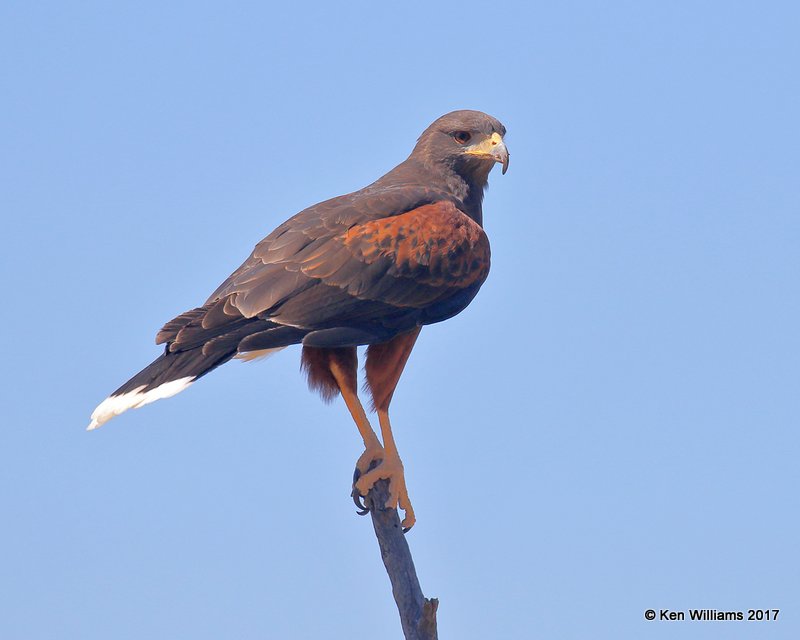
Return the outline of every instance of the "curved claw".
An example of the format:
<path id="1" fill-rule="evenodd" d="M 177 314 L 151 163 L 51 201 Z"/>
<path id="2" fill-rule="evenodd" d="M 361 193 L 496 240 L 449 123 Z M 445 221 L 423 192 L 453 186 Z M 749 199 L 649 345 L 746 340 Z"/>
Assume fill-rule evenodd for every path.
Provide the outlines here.
<path id="1" fill-rule="evenodd" d="M 353 488 L 351 494 L 353 501 L 357 508 L 357 514 L 361 516 L 367 515 L 370 511 L 370 509 L 363 501 L 364 498 L 355 486 L 356 483 L 362 474 L 360 470 L 356 466 L 353 476 Z"/>
<path id="2" fill-rule="evenodd" d="M 351 494 L 353 501 L 357 508 L 357 514 L 361 516 L 367 515 L 370 511 L 369 507 L 363 503 L 363 496 L 361 496 L 355 488 L 354 488 Z"/>

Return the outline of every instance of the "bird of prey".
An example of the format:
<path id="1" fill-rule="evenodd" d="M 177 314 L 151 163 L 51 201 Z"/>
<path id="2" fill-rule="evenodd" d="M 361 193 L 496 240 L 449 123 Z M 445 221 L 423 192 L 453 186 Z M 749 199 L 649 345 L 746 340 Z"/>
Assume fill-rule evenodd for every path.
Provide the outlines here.
<path id="1" fill-rule="evenodd" d="M 390 495 L 385 507 L 404 510 L 403 528 L 409 529 L 416 520 L 406 487 L 403 466 L 393 438 L 388 411 L 395 388 L 422 326 L 454 317 L 470 303 L 489 274 L 490 246 L 482 225 L 482 202 L 490 171 L 499 162 L 505 174 L 510 157 L 504 143 L 505 127 L 496 119 L 479 111 L 459 110 L 440 117 L 423 132 L 409 157 L 381 178 L 361 190 L 316 204 L 290 218 L 257 244 L 251 255 L 199 306 L 166 323 L 156 336 L 156 343 L 165 345 L 163 354 L 105 399 L 91 414 L 90 431 L 123 412 L 177 394 L 205 374 L 233 358 L 250 360 L 294 344 L 302 344 L 301 362 L 311 388 L 328 401 L 341 394 L 360 432 L 366 450 L 357 461 L 354 495 L 357 504 L 378 479 L 388 479 Z M 382 443 L 372 428 L 357 393 L 357 346 L 367 345 L 365 370 L 367 385 L 381 429 Z"/>

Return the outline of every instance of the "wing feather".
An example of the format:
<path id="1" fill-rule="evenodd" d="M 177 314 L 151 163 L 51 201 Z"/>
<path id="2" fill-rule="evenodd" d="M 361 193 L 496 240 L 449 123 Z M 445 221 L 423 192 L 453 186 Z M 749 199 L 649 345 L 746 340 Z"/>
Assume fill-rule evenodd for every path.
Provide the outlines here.
<path id="1" fill-rule="evenodd" d="M 157 339 L 169 342 L 171 351 L 209 343 L 208 349 L 229 349 L 239 345 L 240 351 L 249 351 L 289 339 L 297 341 L 313 330 L 331 332 L 317 335 L 312 341 L 381 340 L 423 323 L 434 322 L 457 313 L 472 299 L 488 273 L 490 257 L 488 241 L 481 227 L 459 210 L 454 202 L 425 188 L 396 186 L 384 191 L 366 190 L 316 205 L 285 222 L 258 244 L 249 258 L 215 291 L 203 307 L 189 311 L 164 326 Z M 270 333 L 281 324 L 293 335 Z"/>

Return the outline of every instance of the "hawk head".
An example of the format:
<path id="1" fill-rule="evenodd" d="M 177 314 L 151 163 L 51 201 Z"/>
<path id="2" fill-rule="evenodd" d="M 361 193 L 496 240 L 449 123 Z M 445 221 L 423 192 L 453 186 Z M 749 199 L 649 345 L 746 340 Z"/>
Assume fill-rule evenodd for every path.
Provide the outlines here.
<path id="1" fill-rule="evenodd" d="M 480 111 L 466 110 L 459 110 L 447 114 L 434 121 L 421 135 L 412 155 L 430 165 L 442 164 L 467 179 L 483 177 L 484 181 L 495 163 L 502 163 L 502 174 L 506 172 L 509 162 L 509 154 L 503 139 L 506 129 L 497 119 Z"/>

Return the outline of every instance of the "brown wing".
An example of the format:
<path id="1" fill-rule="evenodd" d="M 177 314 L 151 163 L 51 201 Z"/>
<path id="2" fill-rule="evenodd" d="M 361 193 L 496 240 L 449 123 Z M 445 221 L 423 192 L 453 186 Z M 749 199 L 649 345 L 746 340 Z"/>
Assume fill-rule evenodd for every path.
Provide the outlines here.
<path id="1" fill-rule="evenodd" d="M 445 195 L 425 187 L 409 185 L 395 185 L 379 188 L 373 185 L 360 191 L 317 204 L 297 214 L 279 226 L 258 244 L 249 258 L 213 292 L 205 304 L 234 293 L 239 294 L 236 298 L 239 307 L 245 315 L 251 316 L 267 310 L 308 285 L 305 280 L 282 275 L 286 273 L 296 273 L 289 266 L 312 258 L 331 241 L 355 225 L 404 213 L 424 205 L 444 199 Z"/>
<path id="2" fill-rule="evenodd" d="M 425 324 L 449 317 L 465 306 L 488 275 L 490 255 L 488 240 L 480 227 L 448 201 L 422 206 L 398 215 L 351 226 L 347 231 L 281 262 L 287 270 L 313 279 L 317 283 L 297 293 L 269 313 L 275 321 L 317 328 L 336 326 L 354 326 L 368 331 L 381 326 L 394 329 L 408 329 L 418 324 Z"/>
<path id="3" fill-rule="evenodd" d="M 490 258 L 488 239 L 482 228 L 447 200 L 435 204 L 425 205 L 403 214 L 365 223 L 351 228 L 344 234 L 343 243 L 357 259 L 369 265 L 384 259 L 389 261 L 388 274 L 395 277 L 411 278 L 418 284 L 424 284 L 438 290 L 439 296 L 451 289 L 462 289 L 484 280 L 488 274 Z M 387 291 L 388 299 L 392 299 L 392 291 Z"/>
<path id="4" fill-rule="evenodd" d="M 218 342 L 243 341 L 240 346 L 264 343 L 249 335 L 256 332 L 264 332 L 270 347 L 279 325 L 297 328 L 290 337 L 297 343 L 305 334 L 304 344 L 331 346 L 379 342 L 421 324 L 436 322 L 456 314 L 469 303 L 488 274 L 490 257 L 488 240 L 480 226 L 460 211 L 452 201 L 442 200 L 383 217 L 363 213 L 357 222 L 350 207 L 337 213 L 334 200 L 324 203 L 286 222 L 257 246 L 250 258 L 214 293 L 205 306 L 189 312 L 167 324 L 159 335 L 159 341 L 199 344 L 206 336 Z M 381 198 L 370 198 L 368 202 L 380 204 Z"/>

